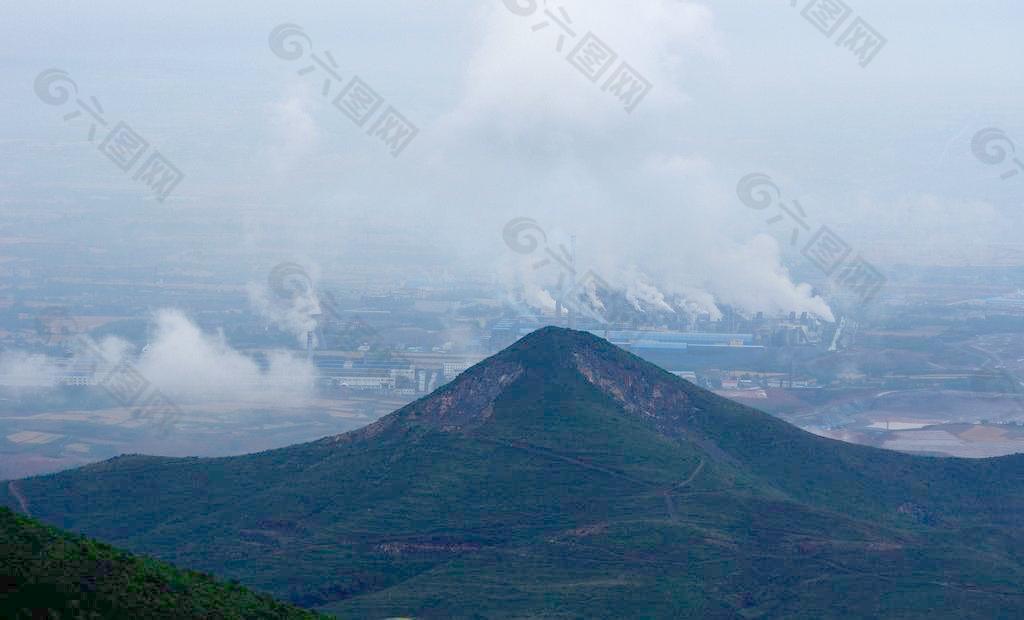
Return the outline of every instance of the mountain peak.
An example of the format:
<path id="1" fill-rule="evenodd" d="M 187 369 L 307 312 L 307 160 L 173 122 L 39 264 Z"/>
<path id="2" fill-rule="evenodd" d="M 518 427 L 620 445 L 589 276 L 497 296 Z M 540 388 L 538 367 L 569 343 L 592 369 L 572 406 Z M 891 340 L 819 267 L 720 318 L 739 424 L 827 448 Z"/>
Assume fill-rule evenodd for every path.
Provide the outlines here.
<path id="1" fill-rule="evenodd" d="M 604 350 L 609 353 L 618 350 L 606 341 L 589 332 L 555 326 L 545 326 L 524 336 L 494 357 L 514 357 L 528 363 L 551 363 L 557 360 L 564 362 L 572 360 L 572 354 L 584 350 Z"/>
<path id="2" fill-rule="evenodd" d="M 580 346 L 593 345 L 603 340 L 589 332 L 558 326 L 550 325 L 540 328 L 524 336 L 508 348 L 513 350 L 524 346 L 542 346 L 546 347 L 563 346 Z"/>
<path id="3" fill-rule="evenodd" d="M 1019 516 L 1024 509 L 1024 456 L 974 461 L 917 457 L 824 439 L 701 389 L 589 333 L 550 327 L 528 335 L 431 394 L 354 433 L 251 455 L 215 459 L 129 458 L 0 487 L 0 505 L 29 506 L 36 517 L 193 566 L 239 578 L 248 585 L 347 617 L 545 617 L 563 609 L 581 617 L 878 617 L 901 613 L 913 599 L 962 617 L 1021 616 L 1020 584 L 1024 576 Z"/>
<path id="4" fill-rule="evenodd" d="M 387 429 L 395 430 L 412 426 L 429 426 L 448 432 L 470 432 L 493 419 L 496 403 L 513 387 L 528 395 L 542 407 L 553 407 L 566 391 L 592 390 L 629 415 L 652 419 L 691 411 L 689 390 L 702 390 L 588 332 L 553 326 L 548 326 L 530 333 L 500 352 L 469 368 L 445 386 L 362 429 L 328 439 L 347 443 L 355 439 L 375 437 Z M 505 416 L 519 416 L 518 409 L 506 407 Z M 572 409 L 563 410 L 561 416 L 572 415 Z"/>
<path id="5" fill-rule="evenodd" d="M 568 370 L 574 375 L 584 380 L 614 400 L 629 413 L 641 412 L 648 416 L 682 405 L 692 391 L 703 391 L 695 386 L 589 332 L 551 326 L 533 331 L 494 357 L 511 359 L 523 365 L 528 373 L 540 373 L 547 379 L 555 379 L 550 373 Z M 673 394 L 672 403 L 661 402 Z M 563 374 L 562 380 L 570 379 Z"/>
<path id="6" fill-rule="evenodd" d="M 667 374 L 664 370 L 622 349 L 603 338 L 591 332 L 556 326 L 545 326 L 526 335 L 491 358 L 513 357 L 525 362 L 545 364 L 560 361 L 575 365 L 574 356 L 583 353 L 590 355 L 598 355 L 635 368 L 645 367 L 649 371 Z M 487 363 L 487 359 L 480 363 Z"/>

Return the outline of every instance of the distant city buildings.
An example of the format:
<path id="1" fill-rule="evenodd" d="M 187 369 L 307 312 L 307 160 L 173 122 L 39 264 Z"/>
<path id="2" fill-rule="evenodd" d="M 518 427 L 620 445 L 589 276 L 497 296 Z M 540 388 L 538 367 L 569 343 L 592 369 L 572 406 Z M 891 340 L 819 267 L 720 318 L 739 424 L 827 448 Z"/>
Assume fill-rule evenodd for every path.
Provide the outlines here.
<path id="1" fill-rule="evenodd" d="M 443 362 L 443 376 L 448 382 L 466 370 L 472 365 L 469 362 L 462 361 L 458 362 Z"/>

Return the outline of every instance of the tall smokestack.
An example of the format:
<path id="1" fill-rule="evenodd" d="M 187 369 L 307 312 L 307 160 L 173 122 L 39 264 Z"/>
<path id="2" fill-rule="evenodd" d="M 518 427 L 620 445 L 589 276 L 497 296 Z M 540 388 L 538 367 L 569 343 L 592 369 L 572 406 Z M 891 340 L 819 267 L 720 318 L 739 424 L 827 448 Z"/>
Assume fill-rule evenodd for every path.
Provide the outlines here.
<path id="1" fill-rule="evenodd" d="M 313 344 L 313 331 L 307 331 L 306 338 L 306 348 L 307 356 L 312 358 Z"/>

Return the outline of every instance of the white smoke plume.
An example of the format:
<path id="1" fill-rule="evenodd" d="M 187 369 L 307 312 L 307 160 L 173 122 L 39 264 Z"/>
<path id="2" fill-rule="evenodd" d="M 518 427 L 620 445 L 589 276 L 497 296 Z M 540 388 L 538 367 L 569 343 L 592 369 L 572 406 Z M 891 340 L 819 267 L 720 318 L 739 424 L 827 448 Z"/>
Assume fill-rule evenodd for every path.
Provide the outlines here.
<path id="1" fill-rule="evenodd" d="M 315 284 L 314 277 L 310 275 L 310 270 L 297 263 L 280 263 L 273 268 L 266 283 L 250 283 L 248 287 L 249 301 L 259 314 L 279 329 L 294 336 L 299 346 L 305 346 L 308 333 L 312 332 L 314 336 L 314 345 L 318 344 L 315 340 L 315 335 L 319 318 L 323 312 Z"/>
<path id="2" fill-rule="evenodd" d="M 645 312 L 651 310 L 674 313 L 674 309 L 666 300 L 665 296 L 655 285 L 648 281 L 646 276 L 634 267 L 627 270 L 621 275 L 626 283 L 624 292 L 627 300 L 638 312 Z"/>
<path id="3" fill-rule="evenodd" d="M 257 154 L 257 158 L 265 163 L 273 180 L 284 181 L 294 175 L 295 171 L 313 155 L 321 139 L 320 131 L 312 115 L 311 108 L 319 102 L 310 94 L 307 83 L 302 82 L 292 83 L 288 92 L 280 99 L 267 105 L 267 137 Z"/>
<path id="4" fill-rule="evenodd" d="M 6 351 L 0 354 L 0 385 L 7 388 L 53 389 L 69 368 L 94 368 L 98 359 L 97 379 L 102 380 L 111 369 L 126 361 L 153 386 L 173 401 L 195 403 L 225 402 L 291 406 L 300 405 L 313 395 L 317 371 L 309 361 L 284 351 L 273 351 L 268 354 L 265 365 L 231 347 L 222 333 L 204 332 L 179 310 L 160 310 L 154 317 L 153 340 L 140 351 L 124 340 L 110 336 L 92 344 L 98 349 L 97 355 L 80 350 L 69 361 L 17 351 Z"/>
<path id="5" fill-rule="evenodd" d="M 481 14 L 482 41 L 469 67 L 464 96 L 440 133 L 448 141 L 432 163 L 438 175 L 454 175 L 467 168 L 477 176 L 460 180 L 459 191 L 490 196 L 494 206 L 487 212 L 445 214 L 453 219 L 439 228 L 453 230 L 462 237 L 450 245 L 472 245 L 485 218 L 496 234 L 511 219 L 529 217 L 537 223 L 535 250 L 514 249 L 521 267 L 503 270 L 511 288 L 521 288 L 524 302 L 547 310 L 564 286 L 565 271 L 554 257 L 570 245 L 568 230 L 579 239 L 578 276 L 591 269 L 641 312 L 703 312 L 720 317 L 720 303 L 748 313 L 806 312 L 832 321 L 830 306 L 806 284 L 794 283 L 762 215 L 744 207 L 735 194 L 736 178 L 727 163 L 701 151 L 715 146 L 690 142 L 678 127 L 694 120 L 689 115 L 693 94 L 684 90 L 698 67 L 725 64 L 711 10 L 702 3 L 685 0 L 665 0 L 628 4 L 611 0 L 567 1 L 563 4 L 576 21 L 604 37 L 607 45 L 644 75 L 654 87 L 631 114 L 600 85 L 589 80 L 555 51 L 558 29 L 531 30 L 544 11 L 526 15 L 533 3 L 525 0 L 511 5 L 526 7 L 518 14 L 499 1 Z M 445 196 L 444 203 L 458 204 L 461 196 Z"/>
<path id="6" fill-rule="evenodd" d="M 711 320 L 720 320 L 723 316 L 721 311 L 715 303 L 714 296 L 706 291 L 687 287 L 680 287 L 679 294 L 679 299 L 675 302 L 679 311 L 685 314 L 692 320 L 696 318 L 705 312 Z"/>
<path id="7" fill-rule="evenodd" d="M 226 342 L 223 333 L 205 333 L 178 310 L 164 310 L 157 313 L 154 338 L 136 360 L 139 371 L 170 397 L 193 401 L 217 401 L 250 402 L 265 404 L 282 403 L 294 404 L 311 395 L 316 375 L 314 366 L 307 360 L 281 350 L 267 354 L 267 367 L 263 368 L 253 359 L 235 350 Z"/>
<path id="8" fill-rule="evenodd" d="M 535 308 L 549 312 L 555 310 L 556 300 L 545 286 L 536 269 L 530 264 L 525 261 L 501 261 L 498 269 L 500 281 L 507 284 L 505 292 L 506 302 L 514 306 L 522 304 L 530 308 Z"/>
<path id="9" fill-rule="evenodd" d="M 576 270 L 586 288 L 573 298 L 601 314 L 598 287 L 621 293 L 637 312 L 683 313 L 691 317 L 704 312 L 715 321 L 723 316 L 718 304 L 726 304 L 745 313 L 764 312 L 769 315 L 805 311 L 826 321 L 834 321 L 834 315 L 825 300 L 815 294 L 809 284 L 794 284 L 782 262 L 776 239 L 760 233 L 745 244 L 718 237 L 714 242 L 694 242 L 672 250 L 676 262 L 639 247 L 616 248 L 614 244 L 627 242 L 612 240 L 608 250 L 602 248 L 587 255 L 595 260 L 581 260 Z M 537 221 L 518 217 L 505 227 L 506 244 L 512 249 L 513 265 L 500 273 L 514 273 L 513 282 L 523 302 L 540 310 L 549 311 L 568 289 L 569 269 L 554 257 L 566 243 L 561 241 L 562 233 L 544 233 Z M 646 261 L 643 265 L 654 268 L 649 272 L 635 265 L 619 266 L 626 253 Z M 538 241 L 535 247 L 524 240 L 533 233 Z M 652 242 L 657 248 L 658 231 L 651 229 Z M 601 234 L 596 226 L 589 229 L 596 236 Z M 596 278 L 585 278 L 585 274 L 595 274 Z"/>

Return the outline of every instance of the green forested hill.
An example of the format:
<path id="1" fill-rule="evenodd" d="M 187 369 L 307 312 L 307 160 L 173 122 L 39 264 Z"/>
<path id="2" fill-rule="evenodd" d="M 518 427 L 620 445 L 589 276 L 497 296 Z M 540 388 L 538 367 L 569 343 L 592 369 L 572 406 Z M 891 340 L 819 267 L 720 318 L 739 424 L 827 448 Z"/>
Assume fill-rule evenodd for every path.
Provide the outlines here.
<path id="1" fill-rule="evenodd" d="M 589 334 L 546 327 L 464 373 L 452 383 L 359 431 L 287 448 L 233 458 L 191 459 L 126 456 L 67 472 L 20 481 L 0 488 L 0 501 L 51 523 L 186 566 L 228 577 L 299 604 L 352 618 L 684 618 L 802 617 L 807 618 L 1024 618 L 1024 456 L 975 461 L 917 457 L 824 439 L 698 388 Z"/>
<path id="2" fill-rule="evenodd" d="M 270 596 L 258 594 L 238 585 L 221 582 L 206 574 L 180 570 L 164 562 L 138 557 L 84 537 L 63 532 L 0 508 L 0 617 L 14 619 L 141 618 L 221 618 L 310 619 L 322 616 L 274 600 Z"/>

